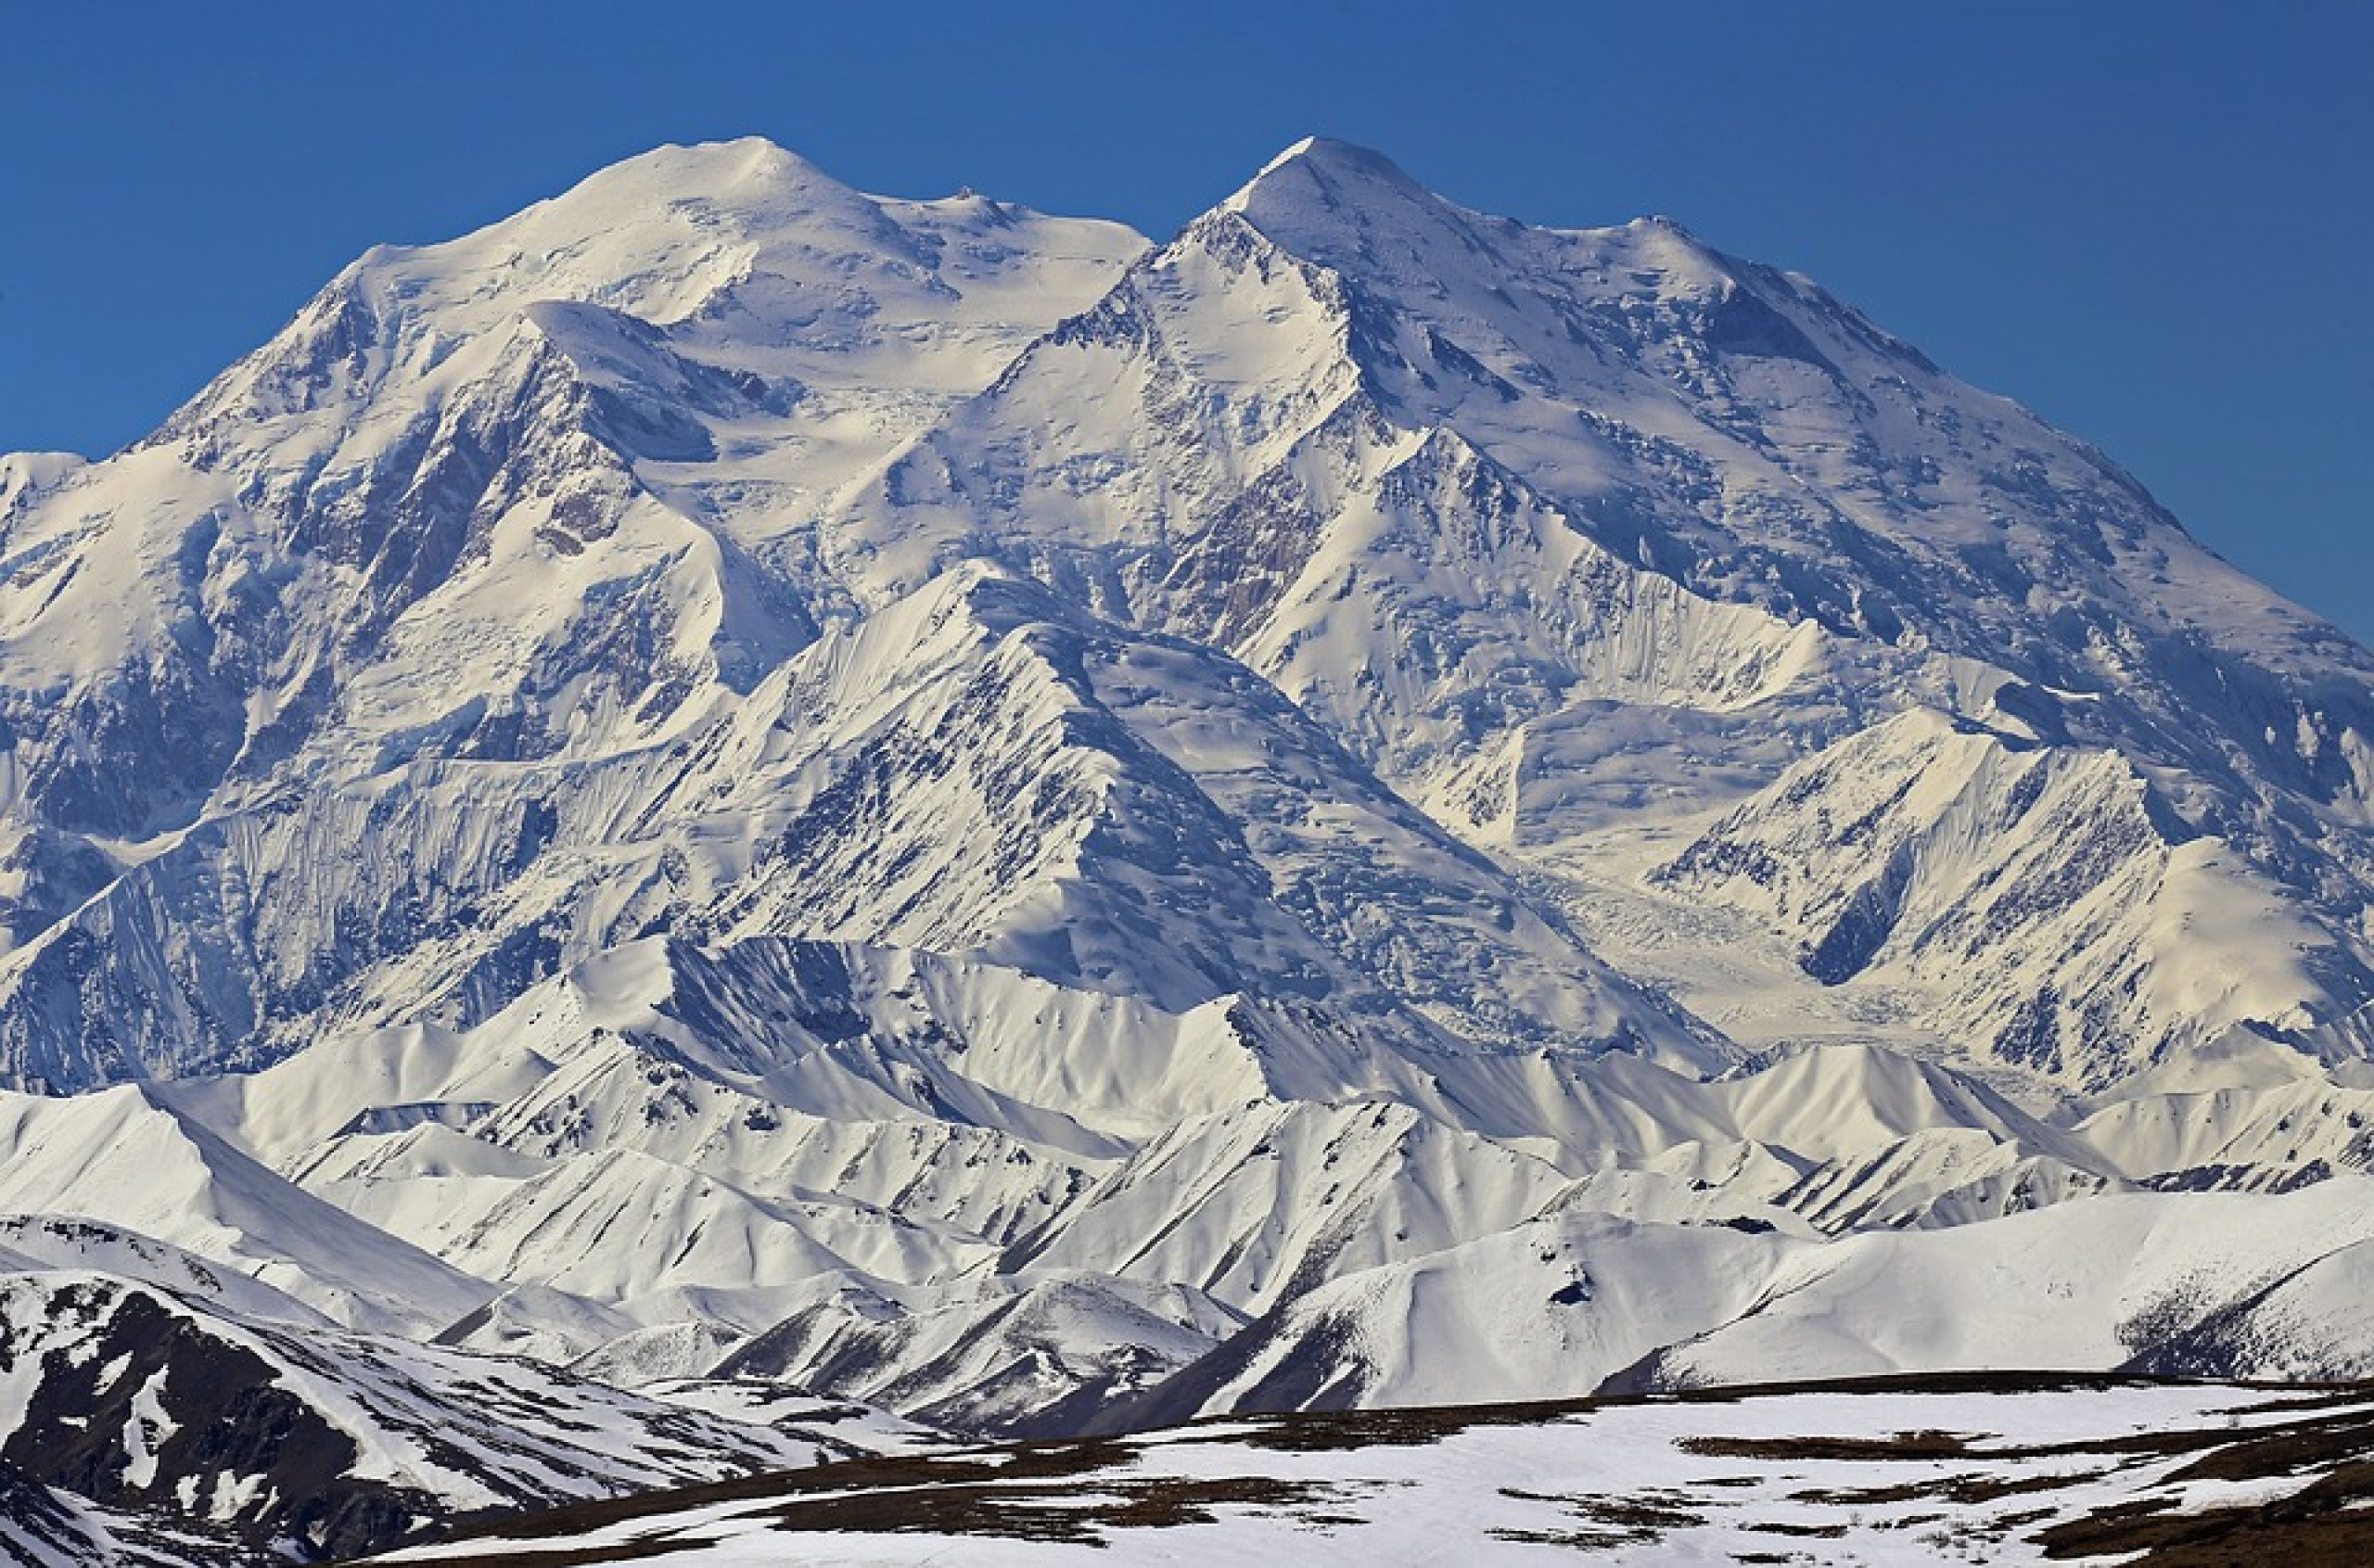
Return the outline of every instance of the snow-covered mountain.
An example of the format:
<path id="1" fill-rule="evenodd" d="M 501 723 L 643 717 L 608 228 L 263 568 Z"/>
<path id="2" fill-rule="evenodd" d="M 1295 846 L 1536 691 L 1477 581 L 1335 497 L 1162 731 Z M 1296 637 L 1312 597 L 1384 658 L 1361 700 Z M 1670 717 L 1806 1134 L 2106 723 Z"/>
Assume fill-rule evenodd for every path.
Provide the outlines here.
<path id="1" fill-rule="evenodd" d="M 371 1460 L 355 1526 L 314 1527 L 360 1470 L 310 1460 L 303 1488 L 201 1459 L 227 1415 L 86 1376 L 119 1321 L 237 1353 L 362 1455 L 391 1431 L 575 1405 L 625 1446 L 551 1459 L 577 1493 L 610 1489 L 664 1428 L 673 1478 L 827 1456 L 794 1417 L 860 1448 L 1194 1413 L 2012 1365 L 2278 1377 L 2362 1375 L 2374 1052 L 2374 657 L 2206 552 L 2101 453 L 1953 377 L 1804 278 L 1723 255 L 1666 220 L 1551 231 L 1461 210 L 1360 148 L 1303 142 L 1168 242 L 986 200 L 867 197 L 764 142 L 659 150 L 458 241 L 368 254 L 145 441 L 109 458 L 0 457 L 0 1215 L 1 1281 L 40 1378 L 0 1375 L 0 1482 L 62 1557 L 121 1536 L 320 1551 L 393 1544 L 429 1514 L 524 1499 L 500 1465 Z M 523 1453 L 565 1429 L 484 1436 Z"/>

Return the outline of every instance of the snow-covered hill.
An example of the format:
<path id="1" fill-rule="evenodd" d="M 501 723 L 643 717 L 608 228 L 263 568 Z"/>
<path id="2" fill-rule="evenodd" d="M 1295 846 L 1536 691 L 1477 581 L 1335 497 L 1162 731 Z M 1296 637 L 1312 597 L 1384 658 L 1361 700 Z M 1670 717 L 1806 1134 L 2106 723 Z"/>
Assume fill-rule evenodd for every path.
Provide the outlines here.
<path id="1" fill-rule="evenodd" d="M 2343 1381 L 2374 1371 L 2374 1314 L 2350 1297 L 2374 1223 L 2374 1192 L 2357 1176 L 2286 1195 L 2106 1195 L 1949 1229 L 1862 1230 L 1833 1241 L 1790 1234 L 1753 1219 L 1641 1225 L 1602 1213 L 1563 1212 L 1415 1260 L 1343 1274 L 1311 1289 L 1129 1410 L 1132 1422 L 1243 1411 L 1441 1404 L 1470 1396 L 1503 1399 L 2001 1368 Z"/>
<path id="2" fill-rule="evenodd" d="M 149 1284 L 87 1269 L 45 1268 L 0 1273 L 0 1460 L 29 1483 L 67 1489 L 105 1508 L 134 1511 L 305 1558 L 351 1555 L 400 1541 L 435 1519 L 618 1493 L 663 1480 L 690 1481 L 820 1461 L 900 1444 L 869 1444 L 870 1421 L 815 1422 L 828 1436 L 818 1437 L 612 1389 L 531 1364 L 230 1315 Z"/>
<path id="3" fill-rule="evenodd" d="M 1992 1379 L 1676 1400 L 1442 1408 L 1363 1416 L 1235 1419 L 1104 1442 L 1046 1444 L 818 1471 L 722 1488 L 563 1510 L 506 1528 L 397 1553 L 389 1562 L 494 1565 L 565 1550 L 570 1562 L 682 1562 L 696 1568 L 802 1563 L 1298 1562 L 1829 1562 L 1904 1565 L 2123 1561 L 2354 1562 L 2374 1539 L 2364 1516 L 2369 1479 L 2356 1463 L 2371 1420 L 2366 1396 L 2230 1386 L 2169 1387 L 2135 1382 Z"/>

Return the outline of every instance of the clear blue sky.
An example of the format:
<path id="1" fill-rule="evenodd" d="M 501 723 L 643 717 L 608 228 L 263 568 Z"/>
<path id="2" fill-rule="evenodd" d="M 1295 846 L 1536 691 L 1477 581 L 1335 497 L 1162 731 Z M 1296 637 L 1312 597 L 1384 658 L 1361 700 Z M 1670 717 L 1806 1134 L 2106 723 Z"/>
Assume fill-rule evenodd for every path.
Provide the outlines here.
<path id="1" fill-rule="evenodd" d="M 1664 211 L 1726 249 L 1810 273 L 1964 377 L 2019 399 L 2123 461 L 2215 549 L 2374 641 L 2374 489 L 2363 475 L 2374 428 L 2374 5 L 2356 0 L 2017 0 L 1763 4 L 1208 0 L 1204 5 L 691 3 L 88 4 L 13 7 L 0 96 L 0 447 L 107 451 L 142 434 L 370 243 L 436 240 L 472 228 L 656 143 L 762 133 L 865 189 L 938 195 L 964 185 L 1048 210 L 1117 217 L 1161 236 L 1227 192 L 1290 140 L 1314 131 L 1377 146 L 1456 200 L 1539 222 L 1586 225 Z"/>

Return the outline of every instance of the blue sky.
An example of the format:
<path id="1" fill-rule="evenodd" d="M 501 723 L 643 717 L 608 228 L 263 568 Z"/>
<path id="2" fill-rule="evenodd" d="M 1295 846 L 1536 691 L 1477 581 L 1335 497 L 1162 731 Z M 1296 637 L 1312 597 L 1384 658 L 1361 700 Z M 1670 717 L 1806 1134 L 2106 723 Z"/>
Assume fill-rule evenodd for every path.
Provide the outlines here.
<path id="1" fill-rule="evenodd" d="M 272 332 L 336 269 L 375 241 L 433 241 L 481 224 L 656 143 L 762 133 L 865 189 L 933 196 L 964 185 L 1044 209 L 1117 217 L 1164 236 L 1310 131 L 1375 145 L 1455 200 L 1538 222 L 1585 225 L 1664 211 L 1724 249 L 1809 273 L 1967 379 L 2015 397 L 2124 462 L 2214 548 L 2374 641 L 2374 490 L 2360 474 L 2374 421 L 2374 6 L 2345 0 L 2218 5 L 2134 0 L 1752 4 L 1217 0 L 1192 7 L 1011 0 L 1008 4 L 767 5 L 122 3 L 16 8 L 0 119 L 0 447 L 106 451 L 143 434 L 212 373 Z"/>

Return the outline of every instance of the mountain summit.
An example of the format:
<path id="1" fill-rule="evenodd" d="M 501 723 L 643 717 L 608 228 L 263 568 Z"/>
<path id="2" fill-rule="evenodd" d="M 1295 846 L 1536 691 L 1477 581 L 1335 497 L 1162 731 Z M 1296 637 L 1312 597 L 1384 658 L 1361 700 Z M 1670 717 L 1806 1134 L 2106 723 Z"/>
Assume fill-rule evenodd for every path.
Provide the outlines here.
<path id="1" fill-rule="evenodd" d="M 1408 222 L 1455 209 L 1416 182 L 1384 154 L 1347 143 L 1312 135 L 1297 142 L 1278 155 L 1244 186 L 1222 202 L 1219 210 L 1240 212 L 1281 243 L 1294 246 L 1294 236 L 1331 219 L 1365 230 L 1389 226 L 1397 215 Z"/>

